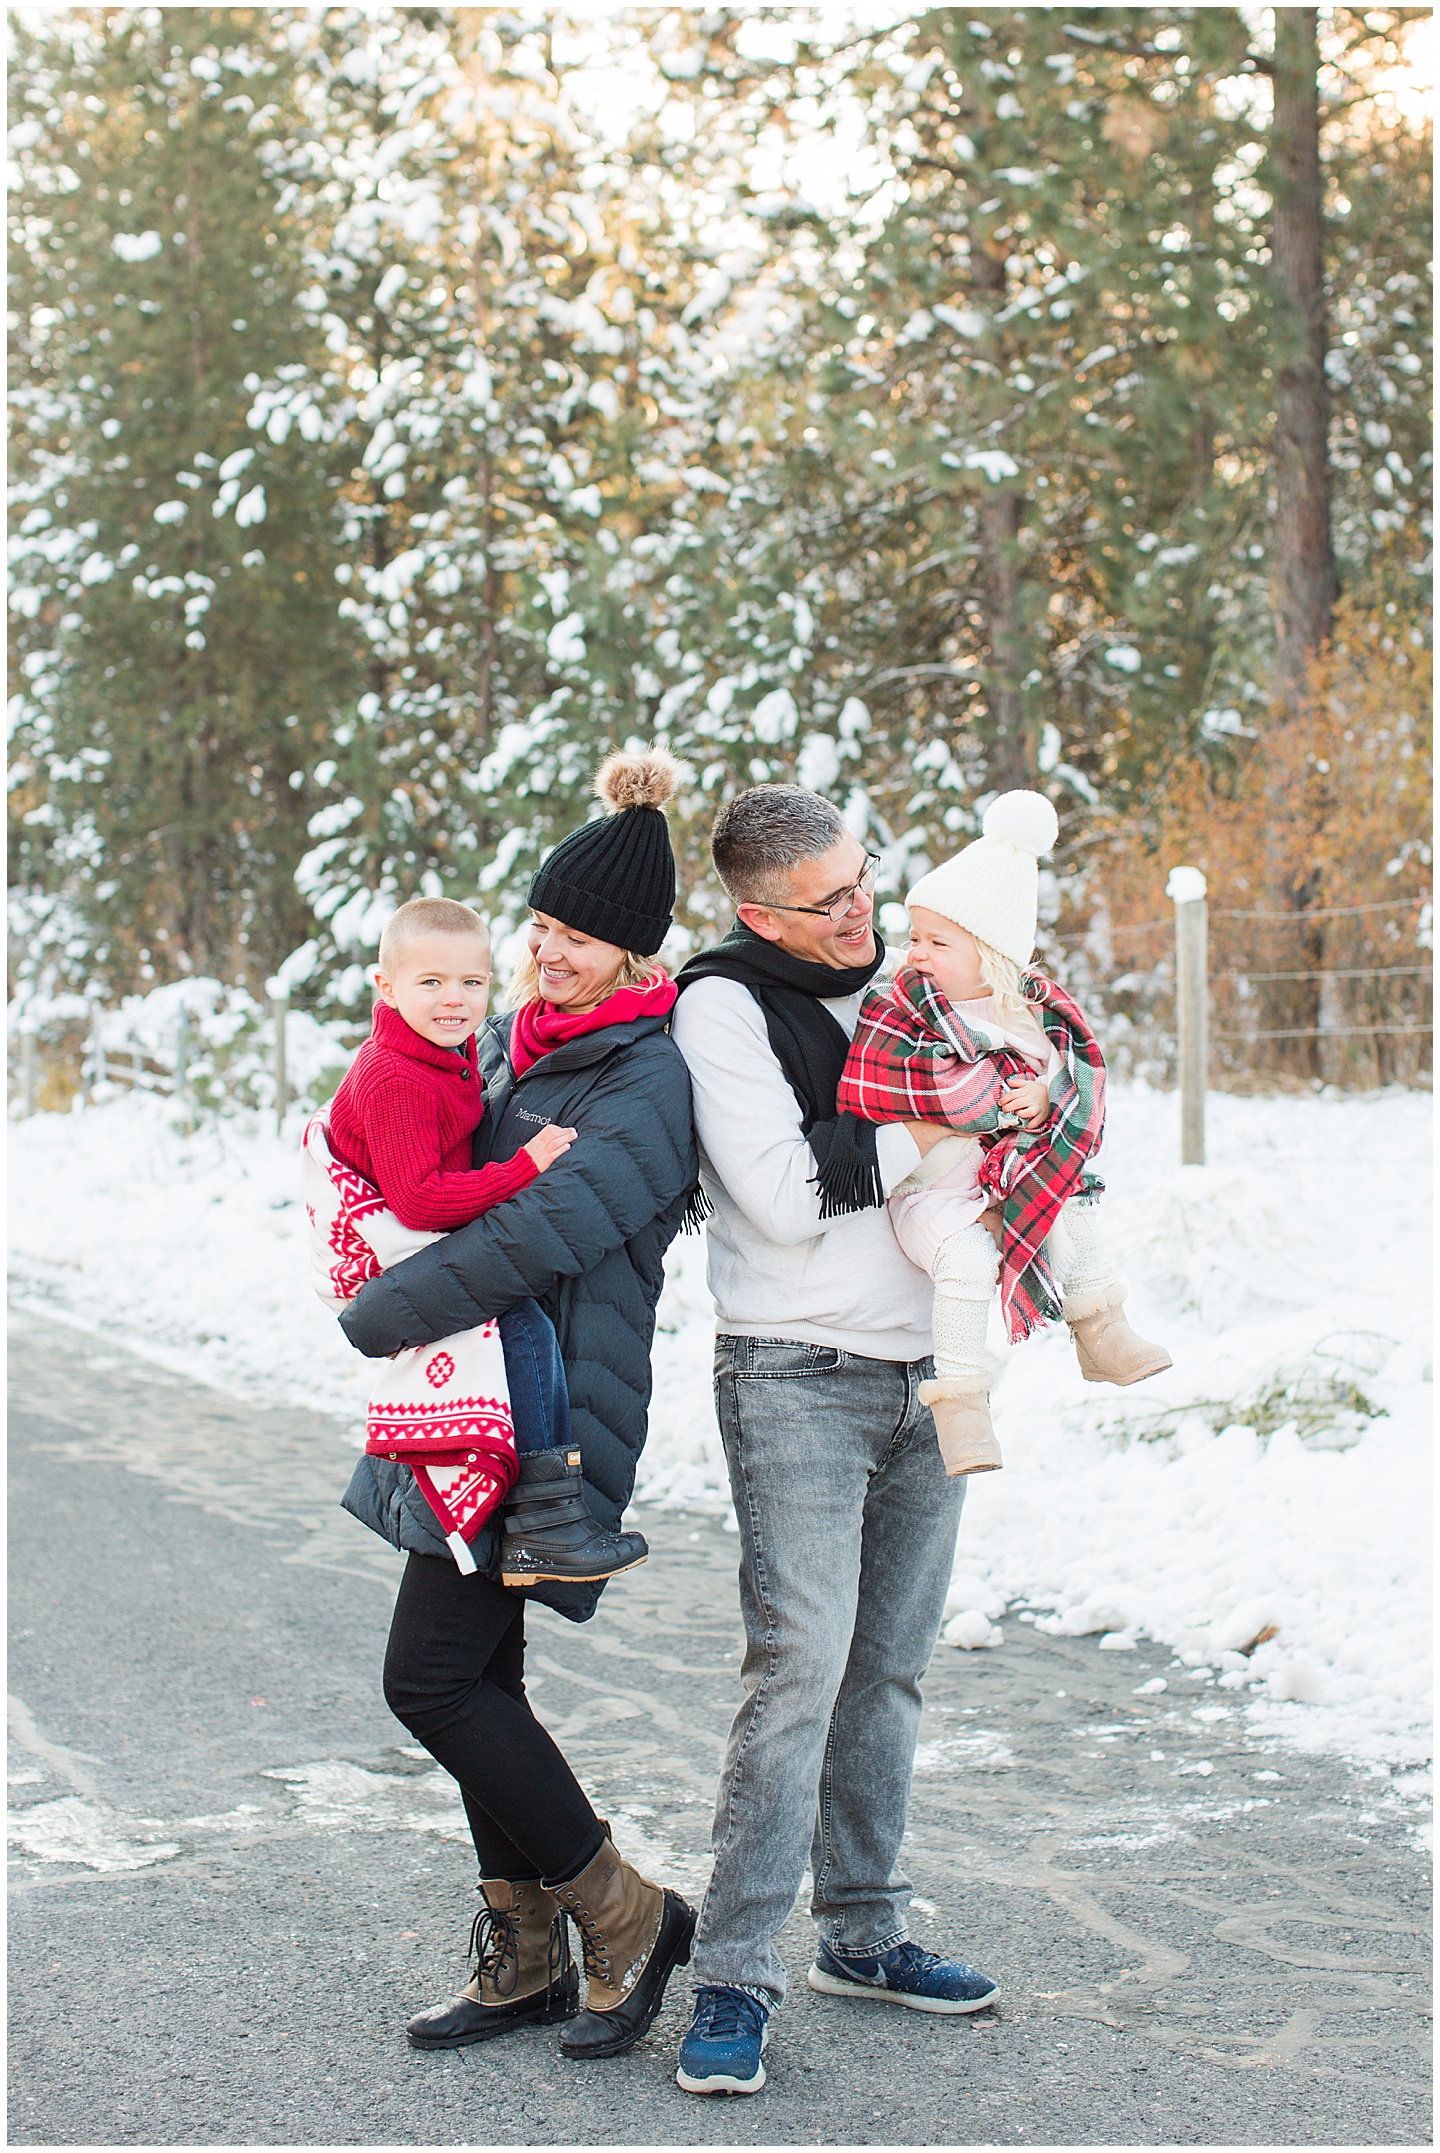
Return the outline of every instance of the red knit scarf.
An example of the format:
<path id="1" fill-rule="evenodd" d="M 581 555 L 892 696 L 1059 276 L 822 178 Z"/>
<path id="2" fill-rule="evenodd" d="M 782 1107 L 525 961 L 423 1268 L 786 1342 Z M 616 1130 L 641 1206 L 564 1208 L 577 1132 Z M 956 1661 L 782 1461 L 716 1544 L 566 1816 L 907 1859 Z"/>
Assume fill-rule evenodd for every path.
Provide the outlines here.
<path id="1" fill-rule="evenodd" d="M 510 1057 L 516 1076 L 522 1075 L 543 1055 L 574 1038 L 645 1015 L 666 1016 L 675 1003 L 678 989 L 672 979 L 662 976 L 651 982 L 617 990 L 592 1010 L 572 1014 L 540 998 L 527 1002 L 516 1013 L 510 1037 Z"/>

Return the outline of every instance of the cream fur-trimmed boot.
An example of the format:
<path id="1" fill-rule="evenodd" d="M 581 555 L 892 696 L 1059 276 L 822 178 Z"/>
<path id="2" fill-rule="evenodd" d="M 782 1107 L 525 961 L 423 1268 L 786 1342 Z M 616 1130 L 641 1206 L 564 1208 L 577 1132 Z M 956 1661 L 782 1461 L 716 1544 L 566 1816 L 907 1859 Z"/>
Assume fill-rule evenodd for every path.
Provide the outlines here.
<path id="1" fill-rule="evenodd" d="M 1003 1463 L 990 1416 L 988 1398 L 995 1370 L 985 1349 L 989 1311 L 999 1268 L 999 1249 L 985 1225 L 975 1222 L 944 1239 L 934 1259 L 935 1296 L 932 1315 L 935 1377 L 920 1384 L 919 1399 L 931 1409 L 946 1473 L 951 1476 L 1000 1469 Z"/>
<path id="2" fill-rule="evenodd" d="M 1124 1315 L 1124 1289 L 1116 1282 L 1064 1297 L 1063 1314 L 1071 1333 L 1082 1375 L 1087 1382 L 1107 1382 L 1120 1386 L 1129 1386 L 1172 1367 L 1172 1358 L 1164 1348 L 1143 1339 L 1132 1328 Z"/>
<path id="3" fill-rule="evenodd" d="M 931 1409 L 946 1473 L 951 1477 L 1002 1468 L 1003 1462 L 989 1411 L 990 1378 L 986 1375 L 940 1377 L 920 1384 L 919 1400 Z"/>

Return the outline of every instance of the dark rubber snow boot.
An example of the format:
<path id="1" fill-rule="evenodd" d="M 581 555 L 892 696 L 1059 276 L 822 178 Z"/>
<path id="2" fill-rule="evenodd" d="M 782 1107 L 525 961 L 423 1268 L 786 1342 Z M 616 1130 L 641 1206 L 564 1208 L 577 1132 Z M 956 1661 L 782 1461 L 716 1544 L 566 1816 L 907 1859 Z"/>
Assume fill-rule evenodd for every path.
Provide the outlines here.
<path id="1" fill-rule="evenodd" d="M 619 1853 L 607 1837 L 598 1853 L 576 1878 L 553 1886 L 556 1902 L 580 1930 L 587 1985 L 587 2005 L 559 2039 L 562 2054 L 576 2059 L 596 2059 L 625 2053 L 641 2039 L 659 2012 L 671 1972 L 689 1961 L 697 1915 L 677 1893 L 644 1880 Z"/>
<path id="2" fill-rule="evenodd" d="M 570 1953 L 567 1923 L 554 1897 L 537 1879 L 517 1881 L 487 1880 L 480 1885 L 483 1903 L 472 1928 L 470 1950 L 477 1968 L 461 1995 L 421 2013 L 407 2025 L 407 2038 L 418 2049 L 450 2049 L 488 2039 L 528 2024 L 551 2024 L 573 2017 L 579 2006 L 579 1978 Z"/>
<path id="3" fill-rule="evenodd" d="M 503 1505 L 504 1543 L 501 1552 L 501 1578 L 504 1586 L 522 1586 L 539 1581 L 578 1582 L 603 1580 L 645 1562 L 649 1546 L 639 1533 L 610 1531 L 599 1524 L 587 1506 L 583 1490 L 580 1451 L 573 1447 L 525 1454 L 519 1460 L 519 1476 Z"/>

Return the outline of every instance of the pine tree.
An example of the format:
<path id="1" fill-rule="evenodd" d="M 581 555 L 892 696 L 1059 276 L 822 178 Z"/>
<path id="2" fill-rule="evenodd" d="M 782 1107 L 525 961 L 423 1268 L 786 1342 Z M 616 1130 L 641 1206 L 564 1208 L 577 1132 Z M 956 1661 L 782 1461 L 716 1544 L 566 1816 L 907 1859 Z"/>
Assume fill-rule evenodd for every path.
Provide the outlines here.
<path id="1" fill-rule="evenodd" d="M 357 654 L 357 692 L 307 773 L 311 838 L 298 878 L 324 930 L 313 952 L 317 972 L 349 955 L 336 989 L 343 1002 L 364 994 L 363 963 L 386 911 L 416 890 L 480 898 L 503 932 L 545 847 L 586 812 L 592 768 L 607 745 L 650 727 L 659 686 L 643 662 L 651 622 L 629 602 L 646 523 L 659 490 L 642 476 L 664 336 L 649 304 L 651 282 L 623 233 L 613 172 L 577 135 L 541 36 L 498 10 L 463 10 L 454 22 L 402 9 L 330 12 L 304 62 L 303 98 L 309 112 L 308 295 L 327 356 L 258 384 L 251 422 L 273 432 L 295 410 L 313 410 L 337 473 L 337 615 Z"/>
<path id="2" fill-rule="evenodd" d="M 761 275 L 781 297 L 786 319 L 757 338 L 742 375 L 717 389 L 717 465 L 730 489 L 707 540 L 725 621 L 698 595 L 686 632 L 724 706 L 693 720 L 694 744 L 734 742 L 727 769 L 820 772 L 847 797 L 863 742 L 867 784 L 853 802 L 905 871 L 904 834 L 929 847 L 974 827 L 970 798 L 1048 770 L 1076 803 L 1126 796 L 1160 762 L 1195 743 L 1207 705 L 1252 694 L 1254 619 L 1266 620 L 1262 578 L 1249 564 L 1265 426 L 1250 317 L 1254 224 L 1245 200 L 1250 121 L 1217 113 L 1213 81 L 1244 54 L 1242 25 L 1229 11 L 1167 11 L 1155 37 L 1140 34 L 1139 11 L 1090 11 L 1080 27 L 1055 10 L 940 11 L 852 47 L 828 97 L 861 102 L 885 169 L 873 194 L 893 208 L 827 228 L 801 213 L 777 220 Z"/>
<path id="3" fill-rule="evenodd" d="M 343 669 L 316 532 L 324 529 L 324 478 L 305 453 L 257 452 L 246 425 L 245 375 L 295 366 L 309 334 L 294 304 L 300 280 L 299 237 L 286 212 L 291 67 L 283 27 L 265 11 L 197 8 L 75 15 L 21 31 L 12 78 L 23 180 L 14 253 L 22 322 L 18 383 L 16 656 L 20 671 L 16 871 L 39 897 L 22 961 L 94 968 L 113 985 L 190 970 L 257 982 L 298 935 L 305 913 L 292 879 L 303 809 L 295 789 Z"/>
<path id="4" fill-rule="evenodd" d="M 1383 611 L 1403 636 L 1428 636 L 1432 469 L 1430 368 L 1433 334 L 1430 264 L 1433 187 L 1432 129 L 1394 110 L 1384 96 L 1384 75 L 1403 61 L 1405 33 L 1423 11 L 1335 10 L 1330 29 L 1342 42 L 1325 126 L 1325 235 L 1329 333 L 1325 364 L 1330 396 L 1329 474 L 1332 535 L 1339 579 L 1353 609 Z"/>
<path id="5" fill-rule="evenodd" d="M 716 466 L 730 490 L 714 507 L 682 638 L 718 701 L 683 719 L 682 744 L 723 754 L 724 785 L 767 773 L 825 783 L 888 848 L 897 885 L 916 846 L 934 848 L 973 828 L 975 795 L 1039 775 L 1067 802 L 1076 861 L 1096 834 L 1094 815 L 1134 817 L 1180 757 L 1224 758 L 1264 725 L 1275 676 L 1271 467 L 1279 328 L 1268 252 L 1273 202 L 1260 183 L 1271 136 L 1262 77 L 1245 18 L 1223 9 L 1006 10 L 937 11 L 833 53 L 801 53 L 784 95 L 862 106 L 883 170 L 853 219 L 826 225 L 800 207 L 770 219 L 762 263 L 727 303 L 735 323 L 763 280 L 784 312 L 716 391 Z M 1382 280 L 1420 331 L 1422 221 L 1392 207 L 1397 232 L 1351 227 L 1348 251 L 1360 288 L 1339 352 L 1381 343 Z M 1402 457 L 1378 413 L 1359 424 L 1341 404 L 1339 425 L 1412 516 L 1425 451 Z M 1420 363 L 1398 331 L 1400 349 L 1370 374 L 1369 401 L 1402 397 Z M 1354 562 L 1379 560 L 1374 514 L 1346 513 Z M 1365 169 L 1374 187 L 1400 150 L 1393 139 Z M 1359 143 L 1348 154 L 1357 202 L 1363 194 Z M 1401 254 L 1408 264 L 1393 280 L 1370 268 Z M 734 66 L 723 78 L 737 102 L 750 94 Z M 883 220 L 865 214 L 869 198 L 892 204 Z"/>
<path id="6" fill-rule="evenodd" d="M 18 404 L 16 869 L 72 977 L 205 968 L 254 980 L 290 951 L 289 976 L 356 1008 L 380 917 L 416 889 L 477 898 L 504 930 L 545 847 L 586 812 L 591 768 L 610 744 L 663 738 L 688 770 L 676 821 L 688 928 L 706 933 L 722 914 L 703 840 L 715 804 L 742 784 L 791 777 L 829 793 L 885 859 L 886 894 L 971 833 L 991 791 L 1040 781 L 1057 797 L 1071 870 L 1118 828 L 1145 842 L 1175 765 L 1199 757 L 1222 787 L 1264 727 L 1276 676 L 1277 496 L 1290 304 L 1276 282 L 1270 66 L 1233 8 L 932 9 L 878 29 L 790 11 L 625 12 L 604 30 L 618 61 L 655 68 L 656 94 L 624 144 L 598 139 L 568 87 L 566 26 L 489 7 L 79 12 L 22 32 L 17 67 L 22 384 Z M 1331 11 L 1322 18 L 1321 172 L 1333 550 L 1342 590 L 1419 634 L 1427 535 L 1425 143 L 1370 93 L 1414 10 Z M 809 131 L 856 145 L 850 201 L 807 203 L 784 161 Z"/>

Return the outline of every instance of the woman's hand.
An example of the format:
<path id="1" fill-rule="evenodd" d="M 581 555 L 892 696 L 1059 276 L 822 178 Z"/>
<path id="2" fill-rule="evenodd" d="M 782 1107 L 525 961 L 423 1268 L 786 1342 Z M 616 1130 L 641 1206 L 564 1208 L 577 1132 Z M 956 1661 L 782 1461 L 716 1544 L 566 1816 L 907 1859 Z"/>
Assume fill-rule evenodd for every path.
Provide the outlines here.
<path id="1" fill-rule="evenodd" d="M 543 1172 L 561 1156 L 575 1140 L 578 1133 L 576 1129 L 551 1125 L 544 1128 L 522 1148 L 534 1163 L 538 1172 Z"/>
<path id="2" fill-rule="evenodd" d="M 1050 1118 L 1051 1105 L 1048 1087 L 1042 1079 L 1015 1081 L 1005 1086 L 1000 1095 L 1000 1104 L 1004 1110 L 1017 1116 L 1027 1130 L 1034 1131 L 1043 1127 Z"/>

